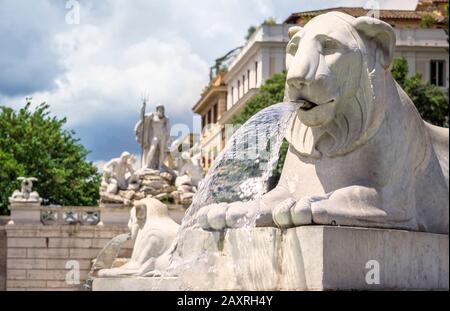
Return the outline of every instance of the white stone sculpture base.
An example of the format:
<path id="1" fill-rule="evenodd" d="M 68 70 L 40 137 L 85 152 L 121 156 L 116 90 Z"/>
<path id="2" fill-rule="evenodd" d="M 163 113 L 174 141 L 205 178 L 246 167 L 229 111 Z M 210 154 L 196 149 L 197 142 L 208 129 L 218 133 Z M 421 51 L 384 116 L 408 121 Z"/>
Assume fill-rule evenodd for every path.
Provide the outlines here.
<path id="1" fill-rule="evenodd" d="M 26 201 L 21 202 L 11 202 L 9 208 L 11 212 L 11 217 L 10 224 L 41 224 L 41 202 Z"/>
<path id="2" fill-rule="evenodd" d="M 448 235 L 444 235 L 394 230 L 321 226 L 304 226 L 283 231 L 273 228 L 238 229 L 229 230 L 225 233 L 196 230 L 190 232 L 182 250 L 185 260 L 203 250 L 209 254 L 202 259 L 188 263 L 179 278 L 118 278 L 94 279 L 93 290 L 281 290 L 449 290 L 449 250 Z M 377 282 L 377 269 L 379 273 L 379 282 Z M 216 269 L 210 269 L 212 264 Z"/>

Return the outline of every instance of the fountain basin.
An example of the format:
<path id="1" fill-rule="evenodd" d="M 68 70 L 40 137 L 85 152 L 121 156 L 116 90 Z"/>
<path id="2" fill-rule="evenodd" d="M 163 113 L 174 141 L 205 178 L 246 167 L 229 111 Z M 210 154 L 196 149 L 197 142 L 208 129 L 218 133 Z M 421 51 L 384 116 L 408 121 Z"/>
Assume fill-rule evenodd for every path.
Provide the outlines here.
<path id="1" fill-rule="evenodd" d="M 448 235 L 383 229 L 325 226 L 305 226 L 284 230 L 273 228 L 232 229 L 222 232 L 210 232 L 197 229 L 186 232 L 184 240 L 177 252 L 183 260 L 178 277 L 130 277 L 95 279 L 93 283 L 93 290 L 389 290 L 449 290 L 449 252 Z"/>

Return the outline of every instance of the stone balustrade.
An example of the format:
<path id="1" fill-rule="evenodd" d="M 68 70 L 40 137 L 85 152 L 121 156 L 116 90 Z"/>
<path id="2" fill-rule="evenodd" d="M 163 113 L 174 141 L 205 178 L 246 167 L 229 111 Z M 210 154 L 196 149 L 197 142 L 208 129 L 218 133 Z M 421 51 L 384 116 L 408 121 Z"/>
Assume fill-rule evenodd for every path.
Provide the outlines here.
<path id="1" fill-rule="evenodd" d="M 40 218 L 41 222 L 45 225 L 71 225 L 75 224 L 86 225 L 96 225 L 100 222 L 100 218 L 101 212 L 98 207 L 90 207 L 68 206 L 63 207 L 41 207 L 40 212 Z"/>

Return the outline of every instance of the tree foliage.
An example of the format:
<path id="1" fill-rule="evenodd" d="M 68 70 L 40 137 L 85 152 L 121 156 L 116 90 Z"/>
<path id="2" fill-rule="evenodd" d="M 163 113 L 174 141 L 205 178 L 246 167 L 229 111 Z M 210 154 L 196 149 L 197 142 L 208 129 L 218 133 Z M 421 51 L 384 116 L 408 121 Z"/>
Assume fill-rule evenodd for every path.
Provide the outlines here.
<path id="1" fill-rule="evenodd" d="M 18 111 L 0 105 L 0 214 L 7 214 L 8 198 L 15 189 L 20 189 L 20 184 L 16 178 L 22 176 L 32 176 L 38 179 L 34 186 L 42 198 L 47 199 L 47 203 L 65 205 L 96 205 L 98 198 L 98 191 L 100 176 L 95 166 L 90 162 L 86 162 L 87 151 L 74 136 L 74 132 L 63 128 L 66 122 L 66 118 L 60 119 L 49 115 L 49 105 L 43 103 L 39 105 L 32 111 L 30 101 Z"/>
<path id="2" fill-rule="evenodd" d="M 247 31 L 247 33 L 245 37 L 245 39 L 247 42 L 256 31 L 257 29 L 257 27 L 252 25 L 252 26 L 249 27 Z"/>
<path id="3" fill-rule="evenodd" d="M 436 23 L 437 22 L 435 18 L 434 18 L 432 14 L 424 14 L 421 18 L 420 23 L 420 27 L 425 28 L 429 28 L 433 27 Z"/>
<path id="4" fill-rule="evenodd" d="M 447 94 L 440 88 L 426 81 L 422 80 L 422 76 L 418 73 L 408 77 L 408 66 L 405 58 L 399 58 L 394 60 L 394 63 L 392 69 L 392 75 L 408 95 L 415 105 L 423 119 L 435 125 L 446 127 L 449 127 L 448 109 L 449 103 Z"/>
<path id="5" fill-rule="evenodd" d="M 239 114 L 235 116 L 232 122 L 235 125 L 239 125 L 243 124 L 250 118 L 255 114 L 261 110 L 269 106 L 283 101 L 285 84 L 286 78 L 286 72 L 282 72 L 280 73 L 276 73 L 263 84 L 262 84 L 258 93 L 248 100 L 245 106 Z"/>

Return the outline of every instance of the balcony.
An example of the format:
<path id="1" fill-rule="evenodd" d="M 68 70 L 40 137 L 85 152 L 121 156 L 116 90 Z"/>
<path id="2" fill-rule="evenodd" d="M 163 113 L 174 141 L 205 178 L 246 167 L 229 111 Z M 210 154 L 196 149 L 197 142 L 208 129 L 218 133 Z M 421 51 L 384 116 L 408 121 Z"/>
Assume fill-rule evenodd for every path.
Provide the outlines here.
<path id="1" fill-rule="evenodd" d="M 257 29 L 250 38 L 241 50 L 240 52 L 230 64 L 228 68 L 230 72 L 236 65 L 247 53 L 256 43 L 261 42 L 288 42 L 288 29 L 293 25 L 287 24 L 277 24 L 273 25 L 269 24 L 261 24 Z"/>
<path id="2" fill-rule="evenodd" d="M 396 46 L 404 46 L 427 47 L 448 47 L 448 43 L 446 39 L 446 35 L 443 29 L 426 29 L 394 28 L 396 36 Z"/>
<path id="3" fill-rule="evenodd" d="M 231 108 L 224 112 L 220 121 L 222 125 L 229 124 L 232 122 L 233 117 L 239 113 L 245 105 L 248 100 L 259 92 L 259 88 L 253 88 L 249 90 L 248 90 L 238 101 L 231 106 Z"/>

